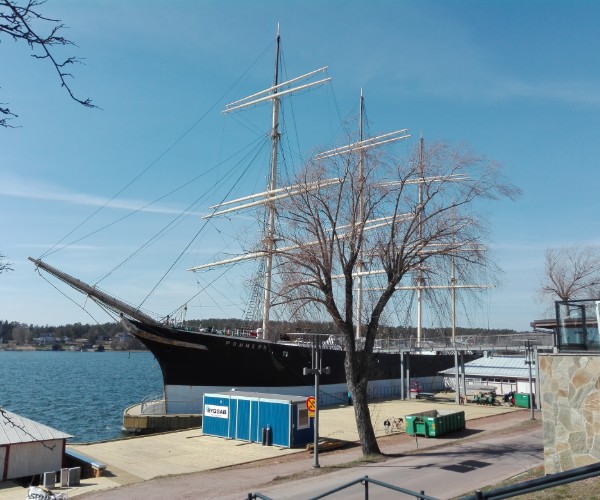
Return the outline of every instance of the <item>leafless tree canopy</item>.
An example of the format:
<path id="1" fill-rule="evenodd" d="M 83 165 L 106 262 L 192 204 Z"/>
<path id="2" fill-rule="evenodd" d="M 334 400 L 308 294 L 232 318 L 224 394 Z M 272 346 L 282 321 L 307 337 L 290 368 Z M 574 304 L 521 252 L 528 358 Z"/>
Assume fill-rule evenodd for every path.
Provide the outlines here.
<path id="1" fill-rule="evenodd" d="M 539 294 L 542 301 L 566 300 L 595 298 L 600 296 L 600 247 L 590 246 L 574 247 L 547 249 L 545 255 L 545 272 L 540 284 Z"/>
<path id="2" fill-rule="evenodd" d="M 11 271 L 13 270 L 10 263 L 6 261 L 5 254 L 4 256 L 1 252 L 0 255 L 0 275 L 4 272 Z"/>
<path id="3" fill-rule="evenodd" d="M 86 107 L 96 107 L 89 99 L 81 99 L 74 94 L 67 80 L 73 76 L 65 68 L 81 61 L 73 56 L 63 60 L 56 57 L 54 50 L 56 46 L 74 45 L 71 41 L 59 34 L 65 27 L 61 21 L 47 17 L 41 13 L 41 7 L 46 0 L 28 0 L 24 2 L 18 2 L 14 0 L 0 0 L 0 34 L 8 36 L 16 42 L 26 42 L 32 50 L 32 57 L 49 60 L 56 71 L 60 82 L 72 99 Z M 0 105 L 0 126 L 11 127 L 10 120 L 18 116 L 8 108 Z"/>
<path id="4" fill-rule="evenodd" d="M 463 150 L 455 150 L 441 143 L 418 149 L 401 164 L 369 152 L 361 161 L 359 153 L 333 157 L 308 164 L 296 181 L 302 192 L 290 198 L 279 214 L 282 222 L 281 239 L 288 240 L 276 250 L 282 258 L 283 286 L 279 299 L 281 303 L 294 303 L 298 309 L 317 307 L 330 315 L 346 346 L 346 378 L 352 392 L 357 419 L 369 422 L 359 432 L 364 454 L 379 452 L 370 420 L 366 398 L 366 391 L 375 340 L 383 313 L 399 285 L 413 285 L 418 278 L 424 283 L 442 278 L 448 282 L 451 267 L 486 271 L 491 263 L 483 244 L 487 234 L 485 220 L 480 213 L 481 201 L 518 196 L 518 190 L 501 178 L 497 165 Z M 360 316 L 364 344 L 356 341 L 354 334 L 358 317 L 356 307 L 358 274 L 363 274 L 364 295 Z M 364 165 L 362 177 L 360 163 Z"/>

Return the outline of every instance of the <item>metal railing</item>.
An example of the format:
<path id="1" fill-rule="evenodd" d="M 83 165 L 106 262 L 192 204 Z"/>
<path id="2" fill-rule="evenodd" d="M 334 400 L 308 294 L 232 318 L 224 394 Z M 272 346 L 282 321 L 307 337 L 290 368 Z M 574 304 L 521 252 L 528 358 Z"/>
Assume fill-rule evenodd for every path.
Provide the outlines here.
<path id="1" fill-rule="evenodd" d="M 485 335 L 465 335 L 457 336 L 454 340 L 447 336 L 427 336 L 419 341 L 414 337 L 399 339 L 376 339 L 375 351 L 394 352 L 401 350 L 415 354 L 433 350 L 449 353 L 455 350 L 464 351 L 524 351 L 526 340 L 541 348 L 552 348 L 554 344 L 554 336 L 550 333 L 526 332 L 528 333 L 496 335 L 491 334 Z"/>
<path id="2" fill-rule="evenodd" d="M 484 491 L 478 490 L 473 494 L 461 497 L 457 500 L 497 500 L 509 498 L 566 484 L 594 477 L 600 476 L 600 463 L 584 466 L 516 484 Z M 358 484 L 364 485 L 364 499 L 369 499 L 369 484 L 373 484 L 378 486 L 414 497 L 418 500 L 440 500 L 427 495 L 423 491 L 417 492 L 364 476 L 314 497 L 310 497 L 310 500 L 315 500 L 324 498 Z M 264 500 L 275 500 L 260 493 L 248 493 L 247 500 L 259 499 Z"/>
<path id="3" fill-rule="evenodd" d="M 424 491 L 417 492 L 397 486 L 364 476 L 364 477 L 358 479 L 342 485 L 336 488 L 314 497 L 310 497 L 310 500 L 317 500 L 339 492 L 358 484 L 362 485 L 364 489 L 365 500 L 369 498 L 369 485 L 372 484 L 410 496 L 414 497 L 418 500 L 439 500 L 438 498 L 432 497 L 425 494 Z M 247 498 L 249 500 L 261 499 L 262 500 L 272 500 L 272 499 L 258 492 L 256 493 L 248 493 Z"/>
<path id="4" fill-rule="evenodd" d="M 141 408 L 140 413 L 143 415 L 161 415 L 166 413 L 166 407 L 164 398 L 161 396 L 146 396 L 141 403 Z"/>

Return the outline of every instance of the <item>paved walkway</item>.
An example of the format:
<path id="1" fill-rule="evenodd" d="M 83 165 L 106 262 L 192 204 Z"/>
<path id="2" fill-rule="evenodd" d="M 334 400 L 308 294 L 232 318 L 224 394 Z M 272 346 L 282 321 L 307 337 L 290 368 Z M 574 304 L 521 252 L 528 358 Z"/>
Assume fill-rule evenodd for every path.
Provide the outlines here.
<path id="1" fill-rule="evenodd" d="M 65 492 L 71 497 L 100 490 L 106 490 L 137 483 L 163 476 L 187 474 L 233 466 L 266 459 L 275 459 L 294 454 L 306 454 L 306 449 L 290 449 L 263 446 L 258 443 L 248 443 L 203 435 L 200 428 L 157 435 L 134 437 L 101 443 L 68 445 L 69 448 L 82 453 L 106 464 L 108 469 L 103 477 L 82 480 L 80 486 L 69 488 L 55 488 L 53 492 Z M 370 405 L 372 421 L 378 437 L 385 435 L 383 422 L 393 417 L 401 417 L 433 409 L 448 411 L 464 411 L 467 422 L 485 417 L 524 410 L 499 406 L 457 405 L 450 401 L 441 399 L 436 401 L 420 400 L 374 402 Z M 345 441 L 358 442 L 353 406 L 342 406 L 321 410 L 319 426 L 320 436 Z M 0 500 L 22 500 L 26 494 L 25 489 L 12 487 L 12 483 L 0 483 Z M 420 440 L 435 445 L 436 440 Z"/>

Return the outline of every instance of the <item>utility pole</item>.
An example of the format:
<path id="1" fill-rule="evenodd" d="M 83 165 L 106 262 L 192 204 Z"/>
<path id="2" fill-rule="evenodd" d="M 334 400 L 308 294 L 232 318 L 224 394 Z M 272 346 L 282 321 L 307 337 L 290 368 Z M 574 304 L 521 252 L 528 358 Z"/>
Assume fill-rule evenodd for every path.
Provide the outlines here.
<path id="1" fill-rule="evenodd" d="M 534 411 L 534 393 L 532 385 L 532 364 L 535 364 L 535 360 L 533 354 L 533 348 L 530 340 L 526 340 L 526 358 L 525 362 L 528 366 L 528 374 L 530 389 L 530 400 L 529 402 L 531 414 L 531 420 L 535 420 Z M 536 384 L 537 386 L 537 379 Z"/>
<path id="2" fill-rule="evenodd" d="M 321 375 L 330 373 L 330 367 L 322 368 L 321 349 L 321 344 L 319 340 L 319 334 L 313 334 L 312 343 L 312 368 L 304 367 L 303 372 L 304 375 L 314 374 L 315 380 L 315 396 L 314 439 L 314 459 L 313 468 L 318 468 L 320 467 L 318 455 L 319 423 L 319 408 L 320 404 L 319 399 L 319 391 L 320 377 Z"/>

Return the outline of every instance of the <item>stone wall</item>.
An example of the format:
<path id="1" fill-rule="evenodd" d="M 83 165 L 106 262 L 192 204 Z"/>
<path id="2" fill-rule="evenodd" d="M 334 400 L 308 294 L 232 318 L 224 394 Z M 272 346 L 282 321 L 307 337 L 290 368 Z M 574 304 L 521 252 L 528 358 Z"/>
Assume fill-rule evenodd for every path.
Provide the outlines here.
<path id="1" fill-rule="evenodd" d="M 544 437 L 545 474 L 551 474 L 594 463 L 600 462 L 600 354 L 578 353 L 562 353 L 560 354 L 539 354 L 540 389 Z"/>

